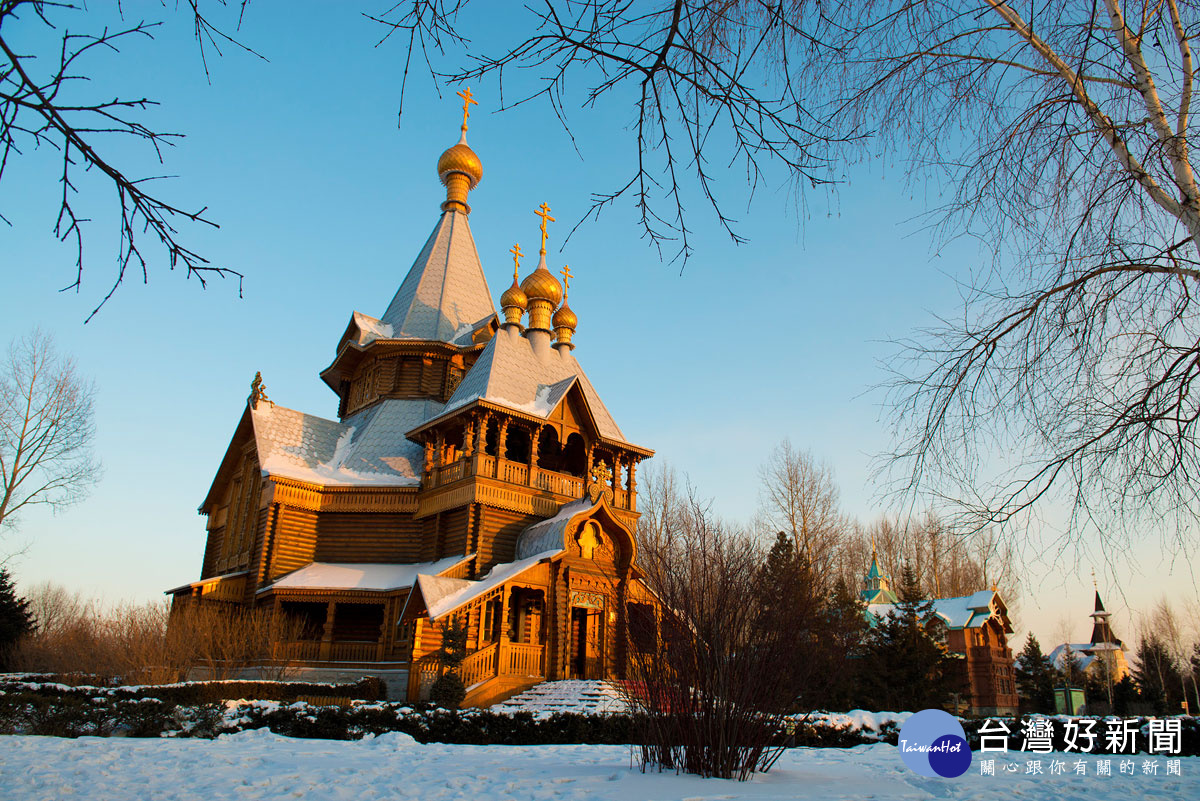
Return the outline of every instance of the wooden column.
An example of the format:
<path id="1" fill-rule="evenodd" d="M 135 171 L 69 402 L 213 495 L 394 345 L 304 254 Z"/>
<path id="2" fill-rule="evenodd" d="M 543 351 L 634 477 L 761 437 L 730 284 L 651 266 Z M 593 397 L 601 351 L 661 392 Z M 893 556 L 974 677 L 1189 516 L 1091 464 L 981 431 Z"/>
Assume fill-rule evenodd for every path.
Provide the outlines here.
<path id="1" fill-rule="evenodd" d="M 527 482 L 529 486 L 533 486 L 535 482 L 535 473 L 537 469 L 537 465 L 541 428 L 539 427 L 531 431 L 530 438 L 531 442 L 530 447 L 530 455 L 529 468 L 527 478 Z"/>
<path id="2" fill-rule="evenodd" d="M 630 459 L 627 485 L 627 508 L 632 511 L 636 511 L 636 481 L 635 474 L 637 463 L 637 459 Z"/>
<path id="3" fill-rule="evenodd" d="M 464 425 L 464 430 L 462 448 L 464 458 L 469 459 L 473 453 L 475 421 L 472 417 L 468 417 Z"/>
<path id="4" fill-rule="evenodd" d="M 330 660 L 332 652 L 332 647 L 334 623 L 336 614 L 336 601 L 330 600 L 327 605 L 326 620 L 323 629 L 323 634 L 319 654 L 319 658 L 324 661 Z"/>

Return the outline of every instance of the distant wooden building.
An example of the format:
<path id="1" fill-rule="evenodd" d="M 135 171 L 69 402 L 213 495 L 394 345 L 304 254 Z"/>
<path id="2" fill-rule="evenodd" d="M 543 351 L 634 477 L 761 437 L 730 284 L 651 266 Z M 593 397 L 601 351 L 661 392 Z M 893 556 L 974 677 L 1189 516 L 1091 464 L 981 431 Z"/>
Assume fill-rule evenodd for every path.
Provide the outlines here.
<path id="1" fill-rule="evenodd" d="M 636 567 L 637 465 L 653 452 L 627 441 L 573 354 L 577 318 L 566 302 L 566 288 L 548 269 L 545 244 L 550 209 L 543 203 L 538 267 L 518 283 L 520 248 L 513 248 L 514 282 L 501 296 L 503 321 L 497 316 L 468 221 L 468 194 L 482 179 L 482 163 L 467 143 L 465 112 L 461 140 L 441 156 L 436 171 L 448 191 L 432 233 L 380 318 L 354 311 L 321 378 L 337 396 L 336 420 L 284 408 L 267 398 L 259 375 L 200 511 L 209 521 L 200 580 L 170 591 L 178 607 L 201 600 L 277 610 L 302 623 L 300 639 L 276 643 L 274 657 L 287 659 L 297 672 L 327 678 L 374 673 L 387 679 L 391 697 L 423 698 L 439 672 L 436 654 L 446 622 L 456 617 L 467 625 L 469 653 L 461 669 L 469 705 L 485 705 L 545 679 L 620 677 L 627 663 L 626 615 L 648 614 L 652 603 Z"/>
<path id="2" fill-rule="evenodd" d="M 1017 713 L 1018 706 L 1013 655 L 1007 644 L 1007 638 L 1013 631 L 1006 607 L 998 592 L 993 589 L 959 597 L 932 599 L 934 617 L 926 626 L 943 641 L 953 666 L 949 679 L 957 689 L 960 711 L 973 715 L 1011 715 Z M 867 615 L 873 619 L 892 613 L 898 601 L 873 551 L 872 562 L 864 579 L 861 597 L 867 605 Z"/>

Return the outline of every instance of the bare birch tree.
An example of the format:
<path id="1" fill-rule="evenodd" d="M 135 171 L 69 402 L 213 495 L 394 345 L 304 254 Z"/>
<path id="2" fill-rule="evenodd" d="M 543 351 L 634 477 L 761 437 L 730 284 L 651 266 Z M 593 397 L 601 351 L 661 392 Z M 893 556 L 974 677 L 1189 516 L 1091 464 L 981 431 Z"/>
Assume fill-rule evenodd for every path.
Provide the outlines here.
<path id="1" fill-rule="evenodd" d="M 808 451 L 797 449 L 788 439 L 784 439 L 760 468 L 760 484 L 759 513 L 772 531 L 782 531 L 788 534 L 797 551 L 820 577 L 826 577 L 845 525 L 839 509 L 839 490 L 830 465 L 819 461 Z"/>
<path id="2" fill-rule="evenodd" d="M 183 223 L 216 226 L 203 208 L 189 208 L 167 198 L 153 181 L 158 177 L 126 163 L 112 142 L 121 139 L 143 142 L 152 160 L 162 166 L 164 149 L 174 145 L 181 135 L 149 128 L 141 113 L 157 102 L 137 94 L 123 96 L 115 89 L 89 79 L 97 55 L 115 53 L 138 40 L 151 39 L 160 23 L 143 20 L 109 28 L 83 5 L 49 0 L 0 0 L 0 185 L 10 160 L 55 154 L 46 176 L 58 179 L 61 189 L 53 228 L 54 236 L 74 247 L 74 278 L 66 288 L 80 290 L 85 272 L 85 229 L 90 218 L 102 210 L 81 207 L 79 188 L 84 180 L 109 185 L 115 192 L 119 231 L 115 278 L 89 319 L 105 304 L 131 271 L 148 281 L 154 259 L 148 247 L 159 246 L 170 269 L 182 268 L 204 286 L 211 277 L 237 277 L 242 275 L 229 267 L 214 265 L 184 241 L 179 228 Z M 208 54 L 228 45 L 247 49 L 215 25 L 202 0 L 187 0 L 206 75 Z M 8 221 L 0 205 L 0 224 Z M 240 13 L 248 1 L 241 0 Z"/>
<path id="3" fill-rule="evenodd" d="M 77 374 L 73 359 L 59 354 L 50 335 L 36 331 L 11 343 L 7 361 L 0 370 L 0 529 L 14 526 L 21 511 L 34 506 L 46 506 L 58 510 L 82 499 L 100 476 L 100 468 L 90 449 L 94 433 L 93 406 L 94 387 Z"/>

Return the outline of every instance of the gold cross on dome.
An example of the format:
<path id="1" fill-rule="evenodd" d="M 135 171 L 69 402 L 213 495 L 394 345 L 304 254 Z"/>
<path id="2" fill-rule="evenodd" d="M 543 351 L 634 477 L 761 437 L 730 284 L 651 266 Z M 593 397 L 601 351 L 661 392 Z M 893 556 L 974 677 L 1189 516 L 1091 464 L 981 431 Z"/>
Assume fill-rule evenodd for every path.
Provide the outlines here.
<path id="1" fill-rule="evenodd" d="M 540 253 L 544 255 L 546 251 L 547 229 L 546 221 L 557 221 L 550 214 L 551 209 L 544 201 L 539 208 L 533 213 L 543 219 L 540 225 L 541 237 L 541 248 Z"/>
<path id="2" fill-rule="evenodd" d="M 519 244 L 519 242 L 512 247 L 509 252 L 513 254 L 514 262 L 514 281 L 518 281 L 519 269 L 519 259 L 524 255 L 521 251 Z"/>
<path id="3" fill-rule="evenodd" d="M 455 93 L 463 99 L 463 116 L 462 131 L 468 131 L 467 119 L 469 118 L 471 105 L 478 105 L 478 102 L 472 99 L 472 95 L 470 87 Z"/>
<path id="4" fill-rule="evenodd" d="M 560 272 L 563 277 L 564 293 L 564 300 L 565 302 L 569 289 L 569 280 L 572 276 L 570 272 L 569 265 L 565 265 Z"/>

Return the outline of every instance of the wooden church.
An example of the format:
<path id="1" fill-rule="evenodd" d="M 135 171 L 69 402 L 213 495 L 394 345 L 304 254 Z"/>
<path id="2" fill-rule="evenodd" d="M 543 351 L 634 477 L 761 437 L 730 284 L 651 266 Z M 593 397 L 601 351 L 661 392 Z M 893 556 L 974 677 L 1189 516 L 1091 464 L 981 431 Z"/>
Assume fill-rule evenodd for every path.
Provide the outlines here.
<path id="1" fill-rule="evenodd" d="M 423 699 L 441 670 L 436 656 L 447 621 L 456 619 L 467 627 L 469 653 L 459 672 L 469 692 L 464 705 L 485 705 L 546 679 L 622 677 L 629 660 L 628 617 L 655 614 L 636 567 L 637 465 L 654 452 L 627 441 L 573 353 L 577 319 L 567 303 L 570 273 L 564 265 L 561 284 L 546 264 L 548 205 L 541 205 L 541 245 L 537 267 L 519 282 L 521 248 L 513 247 L 514 281 L 500 298 L 503 320 L 497 315 L 469 224 L 468 194 L 482 180 L 482 161 L 465 141 L 471 94 L 465 91 L 461 140 L 442 154 L 436 169 L 447 193 L 433 231 L 380 318 L 354 311 L 321 378 L 337 396 L 336 420 L 296 411 L 268 400 L 259 375 L 200 511 L 207 519 L 207 541 L 199 580 L 170 591 L 176 608 L 204 600 L 274 610 L 299 623 L 297 639 L 275 643 L 267 658 L 286 661 L 295 675 L 327 680 L 374 673 L 386 681 L 391 698 Z"/>

